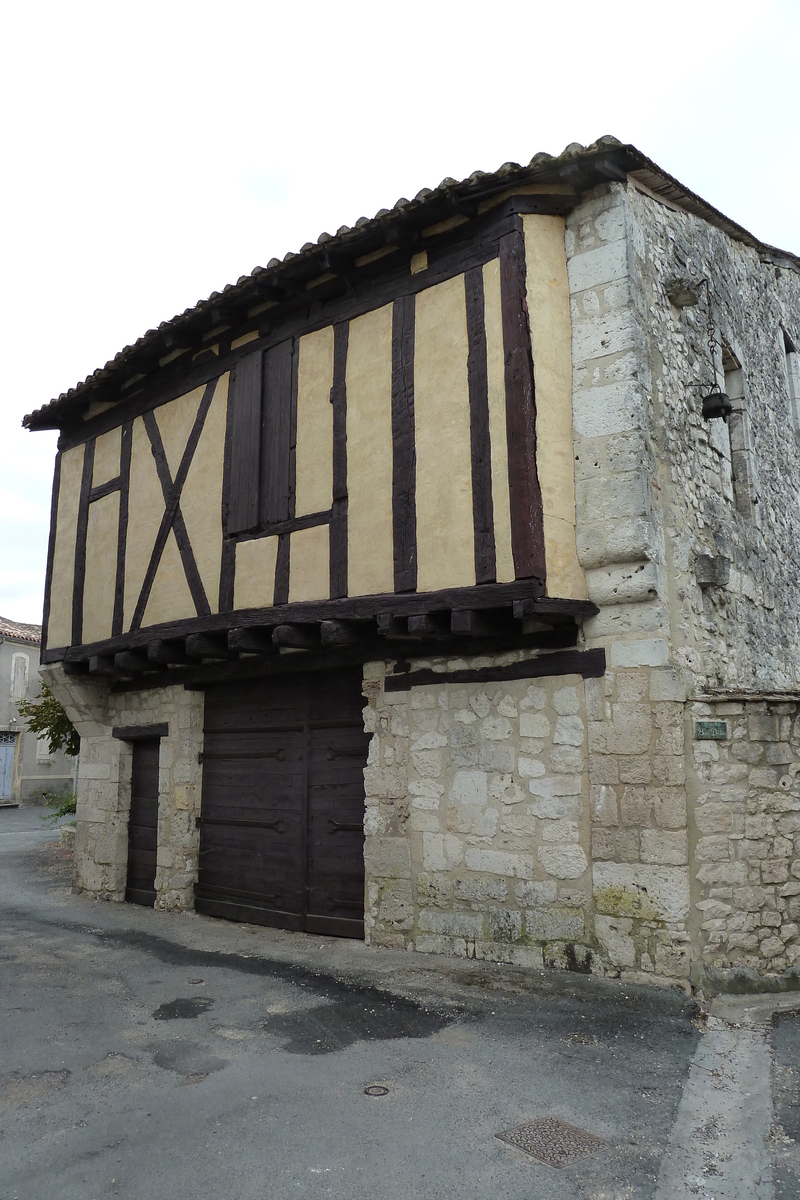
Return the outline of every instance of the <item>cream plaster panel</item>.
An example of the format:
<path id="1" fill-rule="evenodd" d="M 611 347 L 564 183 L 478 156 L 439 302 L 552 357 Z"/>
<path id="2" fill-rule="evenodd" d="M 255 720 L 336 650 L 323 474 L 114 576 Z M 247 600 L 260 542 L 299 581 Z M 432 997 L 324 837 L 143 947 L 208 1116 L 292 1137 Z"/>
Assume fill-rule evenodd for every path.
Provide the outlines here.
<path id="1" fill-rule="evenodd" d="M 169 534 L 159 563 L 142 622 L 143 627 L 196 616 L 196 609 L 192 599 L 174 533 L 171 529 Z"/>
<path id="2" fill-rule="evenodd" d="M 231 342 L 231 350 L 236 349 L 255 340 L 258 340 L 258 332 L 254 330 L 243 335 L 235 339 Z"/>
<path id="3" fill-rule="evenodd" d="M 289 602 L 329 599 L 330 594 L 329 537 L 329 530 L 327 524 L 295 532 L 290 535 L 290 559 Z"/>
<path id="4" fill-rule="evenodd" d="M 130 477 L 129 512 L 126 546 L 124 608 L 124 629 L 129 629 L 164 510 L 163 495 L 148 437 L 141 416 L 134 421 L 133 430 Z M 194 615 L 194 605 L 184 615 Z"/>
<path id="5" fill-rule="evenodd" d="M 106 483 L 120 474 L 121 426 L 97 437 L 95 443 L 92 485 L 95 487 Z"/>
<path id="6" fill-rule="evenodd" d="M 181 508 L 196 562 L 212 612 L 218 611 L 218 602 L 222 541 L 222 490 L 225 434 L 229 375 L 225 373 L 217 382 L 214 394 L 181 496 Z"/>
<path id="7" fill-rule="evenodd" d="M 467 368 L 468 351 L 464 276 L 460 275 L 419 293 L 416 300 L 415 358 L 416 506 L 417 526 L 418 588 L 419 592 L 475 584 L 471 470 L 470 416 Z"/>
<path id="8" fill-rule="evenodd" d="M 510 503 L 508 475 L 508 453 L 505 400 L 505 370 L 502 321 L 500 271 L 499 259 L 493 259 L 483 267 L 485 327 L 487 351 L 488 396 L 491 456 L 492 492 L 496 557 L 496 578 L 498 582 L 512 582 L 515 578 L 511 536 Z"/>
<path id="9" fill-rule="evenodd" d="M 346 375 L 347 403 L 348 507 L 348 594 L 363 595 L 394 592 L 392 489 L 393 453 L 391 413 L 392 361 L 392 304 L 354 319 L 350 324 Z"/>
<path id="10" fill-rule="evenodd" d="M 47 641 L 48 647 L 67 646 L 71 644 L 72 630 L 72 601 L 77 520 L 85 446 L 81 445 L 62 454 L 61 461 L 54 556 L 50 589 L 50 610 Z"/>
<path id="11" fill-rule="evenodd" d="M 563 217 L 527 215 L 523 217 L 527 268 L 527 294 L 530 317 L 537 417 L 537 467 L 542 493 L 548 594 L 568 598 L 586 598 L 586 585 L 578 562 L 574 536 L 575 512 L 572 417 L 571 325 Z"/>
<path id="12" fill-rule="evenodd" d="M 271 607 L 274 599 L 274 587 L 278 542 L 278 536 L 239 542 L 236 547 L 234 600 L 234 609 Z"/>
<path id="13" fill-rule="evenodd" d="M 330 399 L 333 376 L 334 331 L 332 325 L 299 338 L 296 463 L 296 515 L 301 516 L 330 509 L 332 501 L 333 409 Z"/>
<path id="14" fill-rule="evenodd" d="M 205 384 L 190 392 L 158 408 L 154 414 L 158 425 L 171 474 L 174 479 L 177 472 L 196 417 L 205 388 Z"/>
<path id="15" fill-rule="evenodd" d="M 112 636 L 112 625 L 115 593 L 117 548 L 120 496 L 118 491 L 90 504 L 88 517 L 82 641 L 88 643 L 103 640 Z"/>

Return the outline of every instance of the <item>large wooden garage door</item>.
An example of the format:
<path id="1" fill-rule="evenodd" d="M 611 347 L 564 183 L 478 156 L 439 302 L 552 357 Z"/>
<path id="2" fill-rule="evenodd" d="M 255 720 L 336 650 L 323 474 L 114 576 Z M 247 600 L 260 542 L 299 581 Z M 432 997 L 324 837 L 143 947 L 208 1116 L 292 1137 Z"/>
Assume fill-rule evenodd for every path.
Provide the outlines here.
<path id="1" fill-rule="evenodd" d="M 351 937 L 363 937 L 364 869 L 363 855 L 364 771 L 369 738 L 363 731 L 361 672 L 361 668 L 278 677 L 263 681 L 206 690 L 199 878 L 195 889 L 196 909 L 206 914 L 298 930 Z"/>

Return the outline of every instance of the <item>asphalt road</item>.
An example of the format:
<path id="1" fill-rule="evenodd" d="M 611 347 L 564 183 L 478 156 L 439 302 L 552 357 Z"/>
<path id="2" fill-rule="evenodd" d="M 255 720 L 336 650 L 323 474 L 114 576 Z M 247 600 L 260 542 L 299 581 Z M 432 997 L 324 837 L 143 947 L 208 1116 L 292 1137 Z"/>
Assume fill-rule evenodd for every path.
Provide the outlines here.
<path id="1" fill-rule="evenodd" d="M 208 1196 L 232 1200 L 440 1198 L 570 1198 L 618 1200 L 652 1197 L 702 1028 L 694 1003 L 680 994 L 551 971 L 539 973 L 456 960 L 372 950 L 359 943 L 292 934 L 190 916 L 170 916 L 135 906 L 92 902 L 69 892 L 69 858 L 55 847 L 34 809 L 0 811 L 0 1200 L 190 1200 Z M 497 1134 L 542 1116 L 557 1117 L 605 1140 L 598 1152 L 557 1170 L 498 1140 Z M 784 1026 L 789 1080 L 798 1047 Z M 785 1107 L 795 1117 L 790 1089 Z"/>

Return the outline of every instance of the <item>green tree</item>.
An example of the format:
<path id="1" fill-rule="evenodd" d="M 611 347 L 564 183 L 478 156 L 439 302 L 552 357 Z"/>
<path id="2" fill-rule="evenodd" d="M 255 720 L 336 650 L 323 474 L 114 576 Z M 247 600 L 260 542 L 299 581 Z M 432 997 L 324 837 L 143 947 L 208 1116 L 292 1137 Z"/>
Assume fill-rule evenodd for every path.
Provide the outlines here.
<path id="1" fill-rule="evenodd" d="M 24 701 L 18 704 L 19 713 L 25 720 L 29 730 L 41 737 L 47 737 L 49 750 L 51 754 L 63 749 L 68 756 L 76 757 L 80 748 L 80 738 L 63 707 L 46 684 L 42 683 L 38 697 L 32 701 Z"/>

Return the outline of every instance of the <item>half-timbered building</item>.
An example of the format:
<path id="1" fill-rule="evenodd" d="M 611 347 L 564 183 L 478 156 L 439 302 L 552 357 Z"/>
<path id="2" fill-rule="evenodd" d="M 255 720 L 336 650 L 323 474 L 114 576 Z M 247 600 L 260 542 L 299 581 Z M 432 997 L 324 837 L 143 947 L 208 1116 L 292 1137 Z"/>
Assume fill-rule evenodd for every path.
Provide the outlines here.
<path id="1" fill-rule="evenodd" d="M 780 565 L 797 553 L 795 526 L 782 520 L 777 496 L 798 473 L 798 263 L 734 225 L 635 150 L 609 139 L 422 192 L 256 271 L 143 337 L 82 383 L 25 419 L 30 429 L 59 428 L 41 660 L 82 736 L 75 885 L 89 894 L 415 949 L 686 981 L 694 959 L 708 971 L 742 965 L 780 972 L 794 963 L 792 837 L 763 797 L 767 873 L 740 854 L 748 801 L 713 791 L 796 756 L 797 643 L 777 653 L 774 634 L 796 628 L 796 580 Z M 759 445 L 759 404 L 782 424 L 784 439 Z M 778 737 L 755 738 L 750 703 Z M 760 915 L 742 944 L 736 913 Z M 731 399 L 714 415 L 707 396 L 725 392 Z M 769 938 L 781 942 L 770 958 L 758 949 Z"/>

